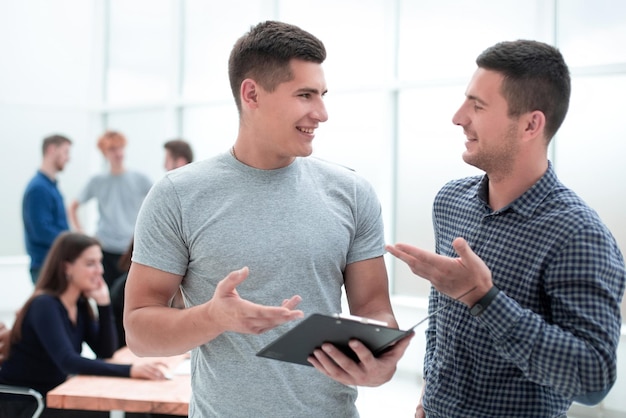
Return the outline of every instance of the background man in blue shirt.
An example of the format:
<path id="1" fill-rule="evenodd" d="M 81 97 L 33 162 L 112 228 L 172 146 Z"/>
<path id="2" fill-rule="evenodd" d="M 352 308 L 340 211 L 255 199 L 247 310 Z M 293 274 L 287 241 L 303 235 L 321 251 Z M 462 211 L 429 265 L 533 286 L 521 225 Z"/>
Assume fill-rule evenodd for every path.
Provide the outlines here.
<path id="1" fill-rule="evenodd" d="M 44 139 L 42 147 L 43 157 L 41 166 L 26 188 L 23 198 L 22 210 L 24 226 L 24 233 L 26 249 L 31 259 L 30 272 L 33 284 L 36 282 L 44 260 L 54 240 L 60 233 L 69 229 L 67 215 L 62 195 L 58 189 L 56 177 L 58 173 L 62 171 L 69 160 L 70 154 L 71 140 L 64 136 L 58 135 L 52 135 Z"/>
<path id="2" fill-rule="evenodd" d="M 414 273 L 432 282 L 429 312 L 472 287 L 476 289 L 453 306 L 430 319 L 427 335 L 423 393 L 415 417 L 564 417 L 573 401 L 592 405 L 602 400 L 616 380 L 616 351 L 621 327 L 620 306 L 626 277 L 623 257 L 611 233 L 592 209 L 559 181 L 547 156 L 548 144 L 566 116 L 570 94 L 570 73 L 558 49 L 539 42 L 522 40 L 496 44 L 477 57 L 477 68 L 466 91 L 466 99 L 453 117 L 453 123 L 462 127 L 467 139 L 463 161 L 484 171 L 485 175 L 448 182 L 435 197 L 433 215 L 436 243 L 436 254 L 404 244 L 387 247 L 388 251 L 408 264 Z"/>

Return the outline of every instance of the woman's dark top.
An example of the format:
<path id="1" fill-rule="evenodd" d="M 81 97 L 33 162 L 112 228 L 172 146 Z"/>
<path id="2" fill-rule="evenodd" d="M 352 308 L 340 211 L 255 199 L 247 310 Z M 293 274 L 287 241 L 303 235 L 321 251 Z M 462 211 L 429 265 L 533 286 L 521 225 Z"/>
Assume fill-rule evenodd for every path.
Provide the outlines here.
<path id="1" fill-rule="evenodd" d="M 0 368 L 0 383 L 30 387 L 45 395 L 50 390 L 66 380 L 68 375 L 79 374 L 130 377 L 130 365 L 111 364 L 99 359 L 111 357 L 118 345 L 111 306 L 98 306 L 99 320 L 91 317 L 87 300 L 82 298 L 78 300 L 77 322 L 75 326 L 70 320 L 67 310 L 57 297 L 48 295 L 40 295 L 33 300 L 24 318 L 22 329 L 22 339 L 16 344 L 12 345 L 9 357 Z M 93 360 L 81 356 L 83 342 L 87 343 L 98 359 Z"/>

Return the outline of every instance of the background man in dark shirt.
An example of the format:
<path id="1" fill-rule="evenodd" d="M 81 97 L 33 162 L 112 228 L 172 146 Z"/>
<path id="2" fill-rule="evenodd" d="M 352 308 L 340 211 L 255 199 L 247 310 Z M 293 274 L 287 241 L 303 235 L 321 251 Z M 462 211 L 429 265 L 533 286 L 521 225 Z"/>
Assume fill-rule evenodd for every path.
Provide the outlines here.
<path id="1" fill-rule="evenodd" d="M 61 194 L 58 189 L 56 177 L 58 173 L 62 171 L 69 160 L 71 140 L 64 136 L 58 135 L 52 135 L 44 139 L 42 148 L 43 158 L 41 166 L 33 178 L 28 184 L 23 197 L 23 218 L 26 249 L 31 259 L 30 272 L 33 285 L 37 280 L 42 264 L 55 238 L 62 232 L 69 229 L 66 208 Z"/>

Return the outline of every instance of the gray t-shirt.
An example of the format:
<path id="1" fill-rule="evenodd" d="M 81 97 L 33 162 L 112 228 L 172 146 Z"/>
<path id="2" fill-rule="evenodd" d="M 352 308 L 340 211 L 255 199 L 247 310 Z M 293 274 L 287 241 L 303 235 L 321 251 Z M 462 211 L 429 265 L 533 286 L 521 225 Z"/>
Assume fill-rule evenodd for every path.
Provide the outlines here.
<path id="1" fill-rule="evenodd" d="M 78 201 L 82 204 L 93 198 L 97 199 L 99 216 L 96 235 L 105 251 L 122 254 L 127 250 L 132 238 L 138 212 L 144 199 L 153 184 L 147 176 L 140 173 L 126 170 L 123 174 L 113 175 L 109 173 L 97 175 L 91 178 L 85 187 L 78 196 Z"/>
<path id="2" fill-rule="evenodd" d="M 211 159 L 191 164 L 169 173 L 155 185 L 147 197 L 137 220 L 133 261 L 182 276 L 182 291 L 187 307 L 202 304 L 212 297 L 218 282 L 233 270 L 248 266 L 251 274 L 237 289 L 241 297 L 260 304 L 279 306 L 283 300 L 299 293 L 303 299 L 299 307 L 306 314 L 340 312 L 343 272 L 347 264 L 384 255 L 384 236 L 380 205 L 372 186 L 352 171 L 340 166 L 309 157 L 296 159 L 290 166 L 275 170 L 259 170 L 240 163 L 229 154 L 225 153 Z M 295 320 L 260 335 L 250 335 L 228 332 L 192 351 L 192 395 L 190 417 L 359 417 L 354 402 L 357 395 L 356 388 L 335 382 L 313 368 L 254 356 L 257 351 L 295 325 Z"/>

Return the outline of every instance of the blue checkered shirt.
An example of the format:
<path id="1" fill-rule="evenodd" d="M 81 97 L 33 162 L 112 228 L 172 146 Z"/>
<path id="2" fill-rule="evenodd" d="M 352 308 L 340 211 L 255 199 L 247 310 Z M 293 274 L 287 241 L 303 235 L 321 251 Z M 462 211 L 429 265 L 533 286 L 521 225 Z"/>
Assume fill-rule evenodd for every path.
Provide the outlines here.
<path id="1" fill-rule="evenodd" d="M 538 182 L 508 206 L 493 212 L 488 205 L 488 177 L 480 176 L 453 181 L 444 186 L 435 198 L 433 212 L 437 253 L 457 258 L 451 244 L 456 237 L 463 237 L 491 270 L 494 284 L 502 291 L 479 317 L 472 317 L 466 305 L 457 302 L 431 319 L 427 331 L 427 344 L 424 371 L 426 386 L 423 403 L 428 417 L 508 417 L 538 418 L 557 417 L 567 412 L 573 400 L 589 404 L 600 402 L 616 380 L 616 351 L 621 327 L 620 306 L 626 275 L 623 257 L 613 237 L 594 211 L 573 192 L 560 183 L 550 162 L 547 172 Z M 451 299 L 433 289 L 430 296 L 429 313 Z"/>

